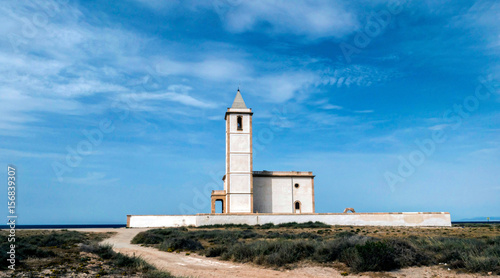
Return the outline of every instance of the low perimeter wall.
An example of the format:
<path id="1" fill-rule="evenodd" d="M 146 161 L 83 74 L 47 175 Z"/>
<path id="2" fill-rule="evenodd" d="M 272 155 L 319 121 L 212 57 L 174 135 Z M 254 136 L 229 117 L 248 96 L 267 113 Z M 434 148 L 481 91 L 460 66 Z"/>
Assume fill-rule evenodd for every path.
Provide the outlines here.
<path id="1" fill-rule="evenodd" d="M 191 226 L 198 226 L 220 224 L 237 224 L 260 225 L 268 223 L 278 224 L 292 222 L 302 223 L 310 221 L 314 222 L 318 221 L 331 225 L 372 226 L 451 226 L 451 218 L 449 212 L 404 212 L 400 213 L 326 213 L 304 214 L 208 214 L 186 215 L 127 215 L 127 227 L 137 228 L 152 227 L 168 227 Z"/>

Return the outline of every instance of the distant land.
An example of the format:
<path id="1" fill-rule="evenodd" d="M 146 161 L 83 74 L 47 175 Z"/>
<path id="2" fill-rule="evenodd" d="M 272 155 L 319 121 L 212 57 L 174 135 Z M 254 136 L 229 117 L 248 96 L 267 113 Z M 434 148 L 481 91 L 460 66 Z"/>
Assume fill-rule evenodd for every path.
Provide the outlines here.
<path id="1" fill-rule="evenodd" d="M 455 221 L 488 221 L 488 217 L 475 217 L 473 218 L 466 218 L 458 220 Z M 496 216 L 494 217 L 490 216 L 489 219 L 491 221 L 500 221 L 500 216 Z"/>

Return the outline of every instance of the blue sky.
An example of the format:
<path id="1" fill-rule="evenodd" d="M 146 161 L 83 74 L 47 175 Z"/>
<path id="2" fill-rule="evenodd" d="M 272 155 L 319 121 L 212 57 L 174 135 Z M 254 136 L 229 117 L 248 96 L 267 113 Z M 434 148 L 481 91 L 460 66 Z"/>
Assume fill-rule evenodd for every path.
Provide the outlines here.
<path id="1" fill-rule="evenodd" d="M 225 110 L 232 102 L 239 85 L 246 104 L 254 111 L 254 170 L 294 170 L 315 172 L 316 212 L 342 212 L 346 206 L 362 212 L 405 211 L 450 211 L 453 220 L 500 215 L 500 62 L 500 3 L 493 1 L 342 1 L 144 1 L 61 1 L 6 1 L 0 10 L 2 21 L 0 29 L 0 165 L 14 164 L 18 169 L 17 202 L 20 224 L 125 223 L 127 214 L 186 214 L 210 211 L 210 190 L 222 188 L 225 148 Z"/>

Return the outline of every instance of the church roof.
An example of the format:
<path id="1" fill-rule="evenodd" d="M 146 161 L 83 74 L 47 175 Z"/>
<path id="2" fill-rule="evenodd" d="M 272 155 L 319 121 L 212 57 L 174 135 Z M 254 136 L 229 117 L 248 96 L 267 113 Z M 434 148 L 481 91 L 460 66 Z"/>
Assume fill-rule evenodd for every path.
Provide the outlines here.
<path id="1" fill-rule="evenodd" d="M 242 109 L 247 109 L 247 108 L 239 90 L 239 88 L 236 95 L 236 96 L 232 105 L 231 108 Z"/>
<path id="2" fill-rule="evenodd" d="M 265 171 L 253 171 L 253 176 L 256 177 L 301 177 L 299 176 L 306 177 L 315 177 L 311 171 L 269 171 L 263 170 Z"/>

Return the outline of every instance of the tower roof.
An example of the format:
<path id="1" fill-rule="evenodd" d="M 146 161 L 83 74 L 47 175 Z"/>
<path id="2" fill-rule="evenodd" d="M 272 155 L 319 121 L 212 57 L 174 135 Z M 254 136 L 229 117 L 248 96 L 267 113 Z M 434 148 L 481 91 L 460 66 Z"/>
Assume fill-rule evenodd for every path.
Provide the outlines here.
<path id="1" fill-rule="evenodd" d="M 239 88 L 236 95 L 236 96 L 232 105 L 231 108 L 242 109 L 249 109 L 246 106 L 244 101 L 239 90 Z"/>

